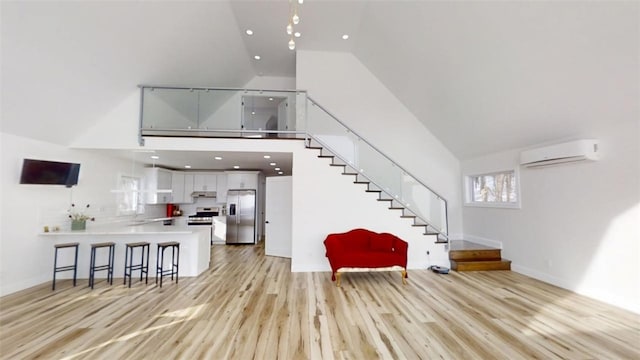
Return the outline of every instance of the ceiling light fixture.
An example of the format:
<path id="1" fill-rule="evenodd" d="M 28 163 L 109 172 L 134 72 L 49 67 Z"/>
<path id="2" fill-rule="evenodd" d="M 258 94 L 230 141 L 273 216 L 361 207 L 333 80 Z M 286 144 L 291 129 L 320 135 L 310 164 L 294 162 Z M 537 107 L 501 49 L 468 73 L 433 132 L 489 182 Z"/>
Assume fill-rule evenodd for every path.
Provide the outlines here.
<path id="1" fill-rule="evenodd" d="M 275 162 L 271 162 L 270 165 L 272 166 L 276 166 L 276 163 Z"/>
<path id="2" fill-rule="evenodd" d="M 189 165 L 185 165 L 184 168 L 189 169 L 192 167 Z"/>
<path id="3" fill-rule="evenodd" d="M 151 155 L 153 156 L 150 156 L 150 158 L 155 160 L 159 159 L 159 156 L 155 155 Z"/>
<path id="4" fill-rule="evenodd" d="M 289 50 L 295 50 L 296 46 L 294 39 L 294 37 L 300 37 L 300 32 L 294 32 L 294 25 L 298 25 L 301 21 L 298 11 L 299 5 L 303 4 L 303 0 L 289 0 L 289 17 L 288 22 L 286 28 L 286 32 L 290 37 L 288 44 Z"/>
<path id="5" fill-rule="evenodd" d="M 250 36 L 253 35 L 253 31 L 251 29 L 247 29 L 246 32 L 246 34 Z"/>
<path id="6" fill-rule="evenodd" d="M 223 158 L 219 156 L 215 156 L 214 159 L 217 160 L 222 160 Z"/>
<path id="7" fill-rule="evenodd" d="M 258 55 L 255 55 L 254 58 L 255 60 L 259 60 L 262 58 Z"/>
<path id="8" fill-rule="evenodd" d="M 272 101 L 275 99 L 271 97 L 267 100 Z"/>
<path id="9" fill-rule="evenodd" d="M 349 35 L 348 34 L 344 34 L 343 36 L 342 34 L 342 39 L 345 40 L 349 39 Z"/>
<path id="10" fill-rule="evenodd" d="M 285 174 L 281 171 L 277 173 L 280 175 L 282 175 Z"/>
<path id="11" fill-rule="evenodd" d="M 239 169 L 241 167 L 237 165 L 236 165 L 232 167 L 235 169 Z"/>
<path id="12" fill-rule="evenodd" d="M 264 155 L 263 158 L 268 159 L 272 157 L 269 155 Z"/>
<path id="13" fill-rule="evenodd" d="M 282 170 L 278 167 L 277 167 L 273 170 L 278 171 Z"/>

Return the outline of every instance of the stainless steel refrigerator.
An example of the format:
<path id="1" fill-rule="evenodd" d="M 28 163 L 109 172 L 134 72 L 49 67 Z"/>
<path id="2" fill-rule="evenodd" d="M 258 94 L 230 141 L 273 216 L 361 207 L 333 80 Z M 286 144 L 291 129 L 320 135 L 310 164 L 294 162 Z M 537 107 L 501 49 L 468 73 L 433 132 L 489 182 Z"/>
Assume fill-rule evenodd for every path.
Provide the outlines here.
<path id="1" fill-rule="evenodd" d="M 256 197 L 256 190 L 244 190 L 229 190 L 227 194 L 227 227 L 226 244 L 255 244 Z"/>

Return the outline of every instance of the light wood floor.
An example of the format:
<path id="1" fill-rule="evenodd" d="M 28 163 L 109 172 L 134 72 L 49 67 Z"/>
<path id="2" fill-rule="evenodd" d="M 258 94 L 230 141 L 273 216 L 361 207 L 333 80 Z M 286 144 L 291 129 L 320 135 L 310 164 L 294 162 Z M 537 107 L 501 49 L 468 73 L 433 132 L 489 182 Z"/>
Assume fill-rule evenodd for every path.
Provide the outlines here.
<path id="1" fill-rule="evenodd" d="M 48 283 L 0 299 L 0 358 L 5 359 L 377 359 L 640 359 L 640 317 L 511 272 L 474 272 L 439 275 L 426 270 L 409 272 L 408 284 L 403 287 L 399 273 L 344 274 L 342 287 L 337 289 L 330 280 L 330 273 L 290 273 L 290 260 L 262 256 L 263 248 L 258 246 L 215 246 L 212 250 L 213 266 L 199 278 L 184 278 L 177 284 L 166 282 L 162 289 L 136 282 L 130 290 L 116 279 L 112 287 L 100 280 L 93 291 L 86 287 L 86 279 L 73 289 L 69 281 L 61 281 L 54 293 Z"/>

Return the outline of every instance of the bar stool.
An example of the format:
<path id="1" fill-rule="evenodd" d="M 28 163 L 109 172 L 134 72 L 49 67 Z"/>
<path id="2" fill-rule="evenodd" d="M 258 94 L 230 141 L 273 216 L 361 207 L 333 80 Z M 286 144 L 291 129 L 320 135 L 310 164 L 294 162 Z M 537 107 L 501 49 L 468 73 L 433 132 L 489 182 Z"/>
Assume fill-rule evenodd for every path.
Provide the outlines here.
<path id="1" fill-rule="evenodd" d="M 89 285 L 92 289 L 94 288 L 95 272 L 107 270 L 107 280 L 111 286 L 113 283 L 113 270 L 115 247 L 115 242 L 105 242 L 103 243 L 95 243 L 91 244 L 91 255 L 89 275 Z M 101 248 L 109 248 L 109 253 L 108 264 L 100 265 L 95 265 L 96 257 L 96 250 Z"/>
<path id="2" fill-rule="evenodd" d="M 76 243 L 68 243 L 56 244 L 54 245 L 55 251 L 54 259 L 53 278 L 52 291 L 55 290 L 56 280 L 56 273 L 59 272 L 69 271 L 73 270 L 73 286 L 76 286 L 77 265 L 78 253 L 78 249 L 79 243 L 75 242 Z M 58 267 L 57 264 L 58 250 L 66 248 L 74 248 L 75 255 L 74 257 L 74 261 L 73 265 L 67 265 Z"/>
<path id="3" fill-rule="evenodd" d="M 171 275 L 171 279 L 173 280 L 175 274 L 176 283 L 178 283 L 179 255 L 180 247 L 180 243 L 173 241 L 175 242 L 168 242 L 158 243 L 157 251 L 156 272 L 156 285 L 158 282 L 158 275 L 160 278 L 160 287 L 162 287 L 162 280 L 163 276 L 167 276 Z M 164 259 L 164 252 L 167 248 L 171 248 L 172 252 L 171 269 L 164 269 L 163 265 Z M 176 254 L 176 249 L 177 251 L 177 257 Z"/>
<path id="4" fill-rule="evenodd" d="M 140 281 L 142 281 L 143 274 L 146 275 L 145 279 L 145 283 L 148 283 L 148 273 L 149 251 L 150 244 L 147 242 L 137 242 L 135 243 L 128 243 L 127 242 L 125 252 L 124 285 L 127 281 L 127 276 L 129 279 L 129 287 L 131 287 L 132 277 L 132 272 L 136 270 L 140 270 Z M 135 248 L 141 248 L 141 262 L 138 264 L 133 264 L 133 257 Z M 146 250 L 146 264 L 145 261 L 145 248 Z"/>

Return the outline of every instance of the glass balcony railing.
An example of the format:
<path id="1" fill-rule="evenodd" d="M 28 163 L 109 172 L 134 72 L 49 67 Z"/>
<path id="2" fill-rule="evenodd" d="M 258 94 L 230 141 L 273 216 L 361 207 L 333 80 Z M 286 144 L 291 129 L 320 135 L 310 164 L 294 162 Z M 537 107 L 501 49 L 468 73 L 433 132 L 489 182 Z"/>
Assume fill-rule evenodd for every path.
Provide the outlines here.
<path id="1" fill-rule="evenodd" d="M 447 240 L 447 201 L 352 130 L 308 96 L 305 91 L 281 91 L 237 89 L 159 87 L 141 86 L 142 96 L 140 124 L 140 135 L 141 143 L 144 136 L 230 137 L 269 138 L 296 138 L 316 141 L 351 169 L 390 199 L 417 217 L 416 223 L 428 225 L 427 232 L 439 233 L 439 240 Z"/>
<path id="2" fill-rule="evenodd" d="M 154 87 L 141 86 L 142 97 L 140 126 L 140 136 L 183 136 L 248 137 L 304 137 L 304 131 L 295 131 L 299 127 L 297 123 L 296 104 L 299 91 L 276 91 L 200 88 Z"/>

